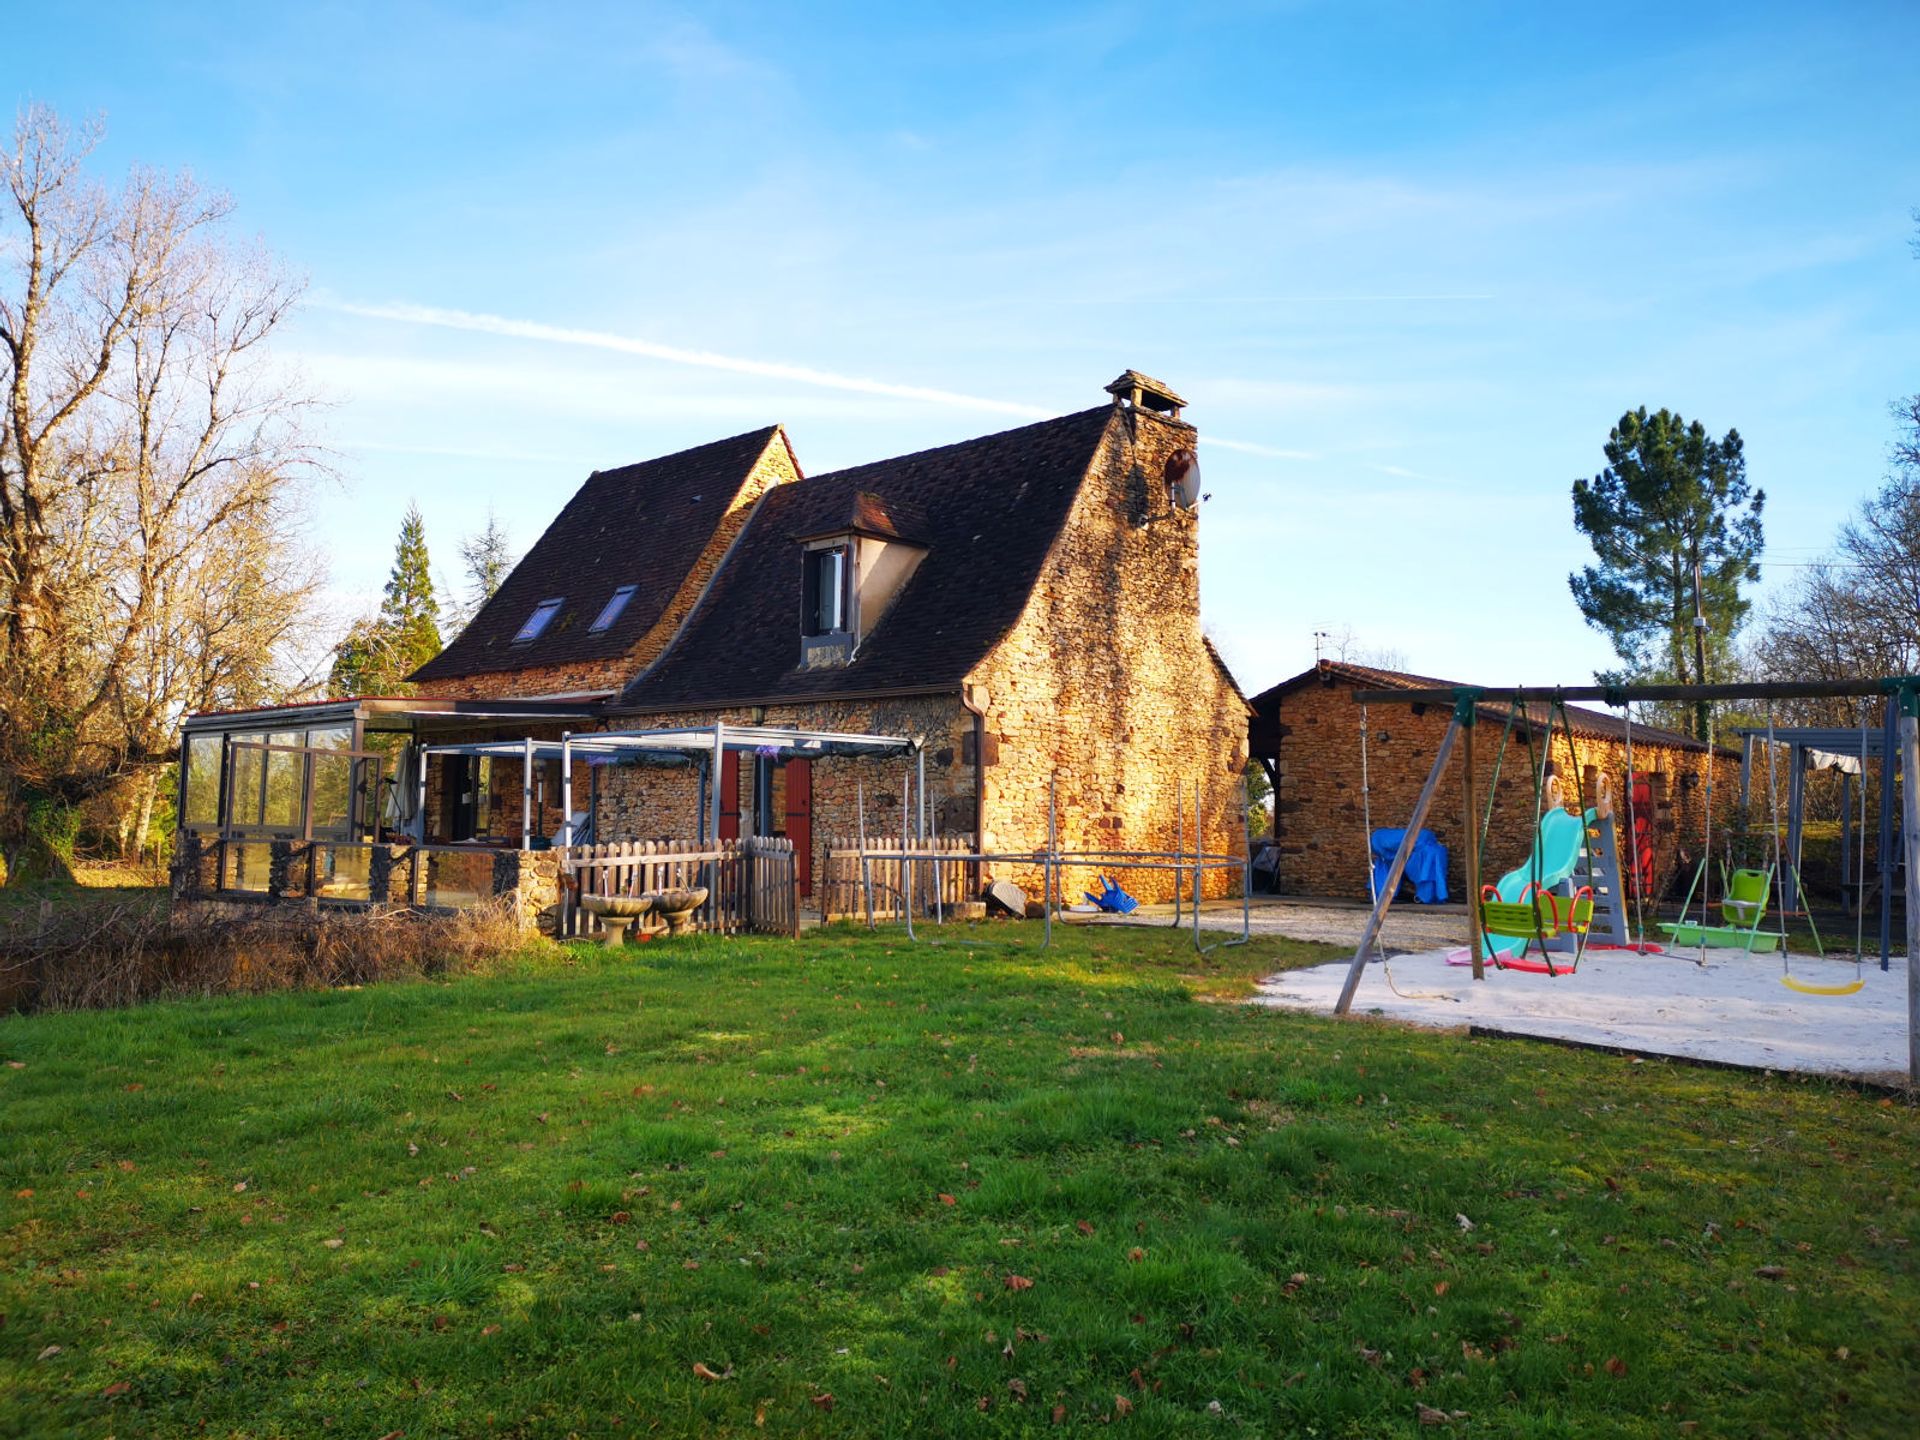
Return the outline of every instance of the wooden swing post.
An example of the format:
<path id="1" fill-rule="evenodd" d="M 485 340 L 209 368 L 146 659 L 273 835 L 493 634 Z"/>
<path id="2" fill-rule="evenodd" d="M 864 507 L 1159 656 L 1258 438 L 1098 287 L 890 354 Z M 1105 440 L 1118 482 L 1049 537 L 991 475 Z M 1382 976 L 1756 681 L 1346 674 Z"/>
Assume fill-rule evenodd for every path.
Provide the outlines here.
<path id="1" fill-rule="evenodd" d="M 1347 1015 L 1362 974 L 1403 877 L 1413 847 L 1450 759 L 1462 725 L 1456 712 L 1445 732 L 1429 774 L 1419 795 L 1383 885 L 1378 894 L 1335 1007 L 1335 1014 Z"/>

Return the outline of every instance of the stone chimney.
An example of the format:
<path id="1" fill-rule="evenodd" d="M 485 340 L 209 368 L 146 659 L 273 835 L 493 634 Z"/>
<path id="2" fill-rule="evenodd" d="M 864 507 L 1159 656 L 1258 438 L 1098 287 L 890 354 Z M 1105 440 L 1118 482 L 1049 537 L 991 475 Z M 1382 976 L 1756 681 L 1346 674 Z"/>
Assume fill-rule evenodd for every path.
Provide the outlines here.
<path id="1" fill-rule="evenodd" d="M 1170 419 L 1178 419 L 1186 402 L 1165 383 L 1129 368 L 1105 388 L 1119 406 L 1156 413 Z"/>

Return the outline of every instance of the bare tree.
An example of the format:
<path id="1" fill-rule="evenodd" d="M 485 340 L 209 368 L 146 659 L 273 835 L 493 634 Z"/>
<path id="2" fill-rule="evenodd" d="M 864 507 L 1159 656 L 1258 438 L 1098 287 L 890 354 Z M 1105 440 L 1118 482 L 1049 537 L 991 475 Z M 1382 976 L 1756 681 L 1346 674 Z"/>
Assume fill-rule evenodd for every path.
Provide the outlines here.
<path id="1" fill-rule="evenodd" d="M 315 461 L 299 425 L 311 402 L 277 375 L 266 346 L 299 292 L 261 253 L 232 247 L 222 233 L 232 206 L 187 178 L 137 170 L 113 192 L 92 182 L 83 168 L 98 128 L 71 130 L 44 107 L 20 114 L 10 150 L 0 157 L 0 374 L 7 408 L 0 429 L 0 720 L 0 844 L 55 865 L 79 805 L 145 774 L 149 814 L 152 768 L 172 758 L 171 739 L 184 710 L 265 700 L 274 692 L 273 659 L 303 619 L 314 577 L 293 543 L 304 475 Z"/>

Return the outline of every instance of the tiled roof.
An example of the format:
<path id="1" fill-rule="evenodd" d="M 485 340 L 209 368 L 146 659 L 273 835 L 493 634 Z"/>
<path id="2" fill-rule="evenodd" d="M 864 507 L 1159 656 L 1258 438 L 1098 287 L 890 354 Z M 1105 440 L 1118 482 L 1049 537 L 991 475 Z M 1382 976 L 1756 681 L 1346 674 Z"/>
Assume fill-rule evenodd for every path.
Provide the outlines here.
<path id="1" fill-rule="evenodd" d="M 629 684 L 616 708 L 638 711 L 957 685 L 1019 617 L 1116 411 L 1104 406 L 994 435 L 779 486 L 767 492 L 682 633 L 653 667 Z M 927 551 L 917 570 L 848 665 L 801 670 L 802 537 L 825 535 L 859 517 L 876 518 L 876 504 Z"/>
<path id="2" fill-rule="evenodd" d="M 1269 716 L 1284 695 L 1314 680 L 1327 685 L 1343 682 L 1356 689 L 1420 689 L 1455 688 L 1467 683 L 1342 661 L 1321 660 L 1317 667 L 1285 680 L 1254 697 L 1251 702 L 1260 716 Z M 1624 743 L 1629 729 L 1624 715 L 1570 704 L 1566 706 L 1567 724 L 1576 735 Z M 1636 723 L 1630 728 L 1634 744 L 1700 752 L 1708 748 L 1694 737 L 1667 728 Z M 1504 725 L 1510 709 L 1504 702 L 1482 702 L 1477 708 L 1482 720 Z M 1530 701 L 1524 708 L 1537 734 L 1549 724 L 1550 704 Z M 1725 746 L 1714 747 L 1724 754 L 1738 753 Z"/>
<path id="3" fill-rule="evenodd" d="M 417 683 L 473 674 L 614 658 L 624 654 L 654 625 L 703 550 L 752 469 L 781 432 L 772 426 L 642 463 L 592 474 L 493 596 L 453 642 L 409 678 Z M 514 637 L 541 601 L 556 598 L 565 602 L 538 638 L 515 645 Z M 631 585 L 635 591 L 616 620 L 602 633 L 589 630 L 616 589 Z"/>

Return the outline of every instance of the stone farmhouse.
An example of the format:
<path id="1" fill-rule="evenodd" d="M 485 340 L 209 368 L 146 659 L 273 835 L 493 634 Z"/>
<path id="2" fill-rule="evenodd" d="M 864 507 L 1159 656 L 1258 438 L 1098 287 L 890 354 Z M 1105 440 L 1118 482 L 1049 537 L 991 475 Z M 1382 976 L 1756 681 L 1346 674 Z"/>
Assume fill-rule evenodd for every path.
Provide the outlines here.
<path id="1" fill-rule="evenodd" d="M 1281 893 L 1368 899 L 1368 828 L 1404 827 L 1450 720 L 1444 708 L 1402 704 L 1362 708 L 1352 698 L 1354 690 L 1447 688 L 1459 683 L 1325 659 L 1254 697 L 1249 747 L 1273 780 L 1278 868 L 1271 878 Z M 1740 798 L 1740 751 L 1707 745 L 1676 731 L 1636 724 L 1631 727 L 1632 769 L 1639 778 L 1630 812 L 1627 800 L 1629 727 L 1619 713 L 1568 705 L 1566 726 L 1535 705 L 1515 724 L 1501 769 L 1481 869 L 1487 882 L 1526 860 L 1536 816 L 1531 756 L 1561 778 L 1569 806 L 1582 791 L 1591 805 L 1603 780 L 1613 797 L 1623 865 L 1631 878 L 1638 850 L 1640 882 L 1648 899 L 1663 892 L 1678 873 L 1683 886 L 1699 856 L 1711 768 L 1715 833 L 1721 834 Z M 1464 899 L 1465 803 L 1461 758 L 1457 754 L 1434 799 L 1426 825 L 1449 850 L 1448 887 L 1453 900 Z M 1477 708 L 1476 815 L 1483 819 L 1496 755 L 1508 717 L 1508 707 L 1487 702 Z M 1629 819 L 1639 828 L 1637 848 L 1628 838 Z M 1362 729 L 1366 734 L 1364 765 L 1368 795 L 1363 797 Z"/>
<path id="2" fill-rule="evenodd" d="M 557 836 L 564 820 L 557 760 L 541 759 L 527 788 L 517 759 L 431 754 L 417 807 L 405 802 L 411 777 L 381 806 L 358 798 L 321 816 L 271 801 L 274 735 L 293 753 L 327 728 L 358 756 L 386 735 L 388 776 L 406 776 L 417 745 L 731 724 L 913 738 L 915 756 L 725 754 L 719 779 L 719 836 L 780 835 L 793 840 L 802 894 L 811 893 L 834 837 L 900 831 L 904 780 L 923 767 L 931 827 L 1002 852 L 1045 845 L 1051 791 L 1062 849 L 1193 849 L 1197 794 L 1201 842 L 1209 852 L 1244 855 L 1248 704 L 1200 627 L 1198 515 L 1182 485 L 1197 482 L 1197 434 L 1168 386 L 1128 370 L 1097 408 L 939 448 L 809 477 L 780 425 L 590 476 L 471 623 L 412 678 L 417 695 L 190 721 L 181 807 L 186 827 L 243 836 L 518 846 L 527 803 L 535 835 Z M 599 759 L 571 773 L 576 840 L 701 839 L 708 796 L 705 762 L 669 767 Z M 1164 897 L 1172 877 L 1142 871 L 1123 878 L 1136 895 Z M 254 764 L 269 772 L 236 790 L 232 755 Z M 1238 888 L 1238 874 L 1211 873 L 1210 894 Z M 1093 876 L 1068 875 L 1069 896 Z"/>

